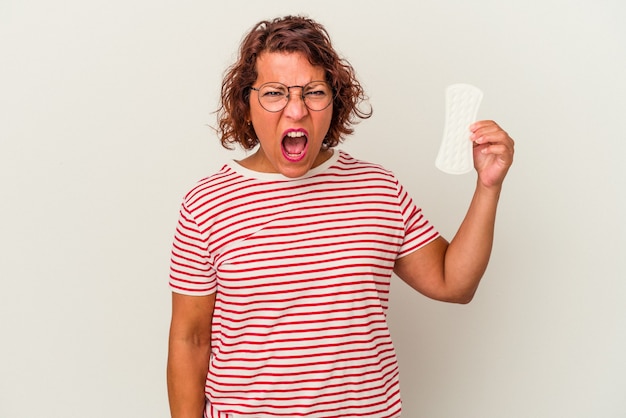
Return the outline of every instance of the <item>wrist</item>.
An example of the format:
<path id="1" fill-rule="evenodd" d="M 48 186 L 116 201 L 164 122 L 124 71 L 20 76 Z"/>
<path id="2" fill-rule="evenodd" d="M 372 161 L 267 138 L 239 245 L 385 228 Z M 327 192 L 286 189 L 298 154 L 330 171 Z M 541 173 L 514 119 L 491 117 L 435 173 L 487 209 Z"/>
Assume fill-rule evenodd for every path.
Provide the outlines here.
<path id="1" fill-rule="evenodd" d="M 486 185 L 478 180 L 477 182 L 475 194 L 479 196 L 487 198 L 491 198 L 497 200 L 499 199 L 502 189 L 502 184 L 494 185 Z"/>

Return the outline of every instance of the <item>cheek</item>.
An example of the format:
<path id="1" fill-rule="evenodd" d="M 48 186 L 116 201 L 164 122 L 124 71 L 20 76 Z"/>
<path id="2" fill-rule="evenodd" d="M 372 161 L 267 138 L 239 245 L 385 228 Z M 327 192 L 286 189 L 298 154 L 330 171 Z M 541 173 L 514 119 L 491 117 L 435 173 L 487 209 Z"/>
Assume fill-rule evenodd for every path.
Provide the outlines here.
<path id="1" fill-rule="evenodd" d="M 277 128 L 278 124 L 278 120 L 277 115 L 261 110 L 260 112 L 253 109 L 251 109 L 250 119 L 253 126 L 252 127 L 256 134 L 259 140 L 266 140 L 273 137 Z"/>
<path id="2" fill-rule="evenodd" d="M 326 137 L 331 125 L 333 117 L 333 113 L 332 110 L 325 115 L 320 123 L 323 128 L 323 135 L 324 139 Z"/>

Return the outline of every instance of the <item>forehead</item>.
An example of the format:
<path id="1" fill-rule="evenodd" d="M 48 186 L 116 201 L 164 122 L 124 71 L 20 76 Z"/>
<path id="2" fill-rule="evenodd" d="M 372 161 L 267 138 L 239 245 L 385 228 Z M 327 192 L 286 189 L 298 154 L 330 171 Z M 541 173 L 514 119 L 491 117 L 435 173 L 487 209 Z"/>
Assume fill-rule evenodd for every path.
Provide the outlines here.
<path id="1" fill-rule="evenodd" d="M 318 80 L 325 80 L 325 70 L 321 67 L 312 65 L 304 54 L 296 52 L 265 52 L 258 56 L 256 63 L 257 77 L 257 83 L 262 84 L 268 82 L 279 82 L 288 85 L 303 85 L 311 81 Z"/>

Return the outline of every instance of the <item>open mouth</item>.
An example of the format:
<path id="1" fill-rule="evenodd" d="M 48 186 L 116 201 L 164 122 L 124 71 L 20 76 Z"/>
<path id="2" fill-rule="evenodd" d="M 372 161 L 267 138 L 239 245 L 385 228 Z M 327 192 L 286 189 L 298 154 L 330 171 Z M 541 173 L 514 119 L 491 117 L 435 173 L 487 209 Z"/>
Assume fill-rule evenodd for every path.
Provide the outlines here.
<path id="1" fill-rule="evenodd" d="M 290 161 L 295 162 L 301 160 L 305 155 L 307 150 L 308 140 L 305 132 L 301 131 L 290 131 L 283 137 L 282 144 L 282 150 L 284 157 Z"/>

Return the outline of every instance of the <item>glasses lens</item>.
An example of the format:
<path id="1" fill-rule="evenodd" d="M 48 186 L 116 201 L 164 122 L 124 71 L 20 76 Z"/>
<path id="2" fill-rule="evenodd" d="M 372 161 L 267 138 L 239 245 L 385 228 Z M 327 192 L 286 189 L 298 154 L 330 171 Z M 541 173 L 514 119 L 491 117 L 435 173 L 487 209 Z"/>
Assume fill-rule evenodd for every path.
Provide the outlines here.
<path id="1" fill-rule="evenodd" d="M 313 81 L 302 87 L 298 86 L 288 87 L 280 83 L 267 83 L 262 85 L 258 91 L 260 104 L 268 111 L 273 112 L 281 111 L 287 104 L 290 97 L 290 89 L 297 88 L 302 88 L 301 96 L 305 104 L 310 110 L 319 111 L 326 109 L 330 104 L 332 100 L 332 90 L 326 82 L 322 81 Z"/>
<path id="2" fill-rule="evenodd" d="M 259 90 L 259 100 L 261 105 L 268 111 L 274 112 L 282 110 L 286 105 L 288 101 L 288 94 L 289 96 L 288 88 L 284 85 L 277 83 L 265 83 Z"/>
<path id="3" fill-rule="evenodd" d="M 304 86 L 302 94 L 305 103 L 308 108 L 315 111 L 319 111 L 328 107 L 332 99 L 332 92 L 330 86 L 326 82 L 314 81 Z"/>

